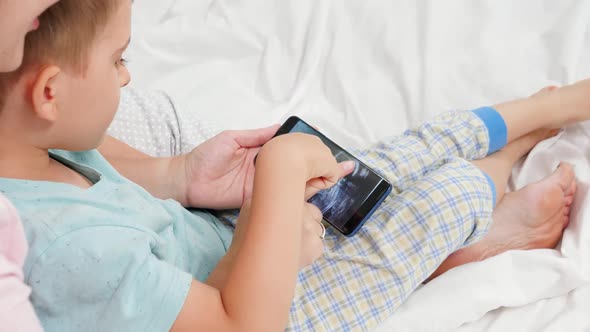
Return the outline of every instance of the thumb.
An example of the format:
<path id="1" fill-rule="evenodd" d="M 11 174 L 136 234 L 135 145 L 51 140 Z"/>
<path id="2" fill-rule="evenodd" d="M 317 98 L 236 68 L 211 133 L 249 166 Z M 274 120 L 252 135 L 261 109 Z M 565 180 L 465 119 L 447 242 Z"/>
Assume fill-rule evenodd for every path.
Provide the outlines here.
<path id="1" fill-rule="evenodd" d="M 253 147 L 258 147 L 263 145 L 269 141 L 276 133 L 281 125 L 276 124 L 265 128 L 249 130 L 235 131 L 231 131 L 230 133 L 234 139 L 240 146 L 248 148 Z"/>
<path id="2" fill-rule="evenodd" d="M 329 188 L 328 181 L 326 181 L 322 178 L 315 178 L 308 181 L 306 185 L 305 196 L 305 200 L 308 200 L 316 194 L 321 191 Z M 338 164 L 340 165 L 337 176 L 340 179 L 345 177 L 350 174 L 354 171 L 356 167 L 356 163 L 353 161 L 346 161 Z"/>

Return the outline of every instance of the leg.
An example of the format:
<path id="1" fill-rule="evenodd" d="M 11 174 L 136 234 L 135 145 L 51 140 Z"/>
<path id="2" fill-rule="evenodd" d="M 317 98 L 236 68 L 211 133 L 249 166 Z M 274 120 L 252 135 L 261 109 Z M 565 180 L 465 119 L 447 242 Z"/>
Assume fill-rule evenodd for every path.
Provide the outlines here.
<path id="1" fill-rule="evenodd" d="M 506 188 L 507 183 L 511 174 L 514 164 L 528 153 L 536 144 L 549 137 L 557 134 L 558 130 L 546 129 L 542 128 L 532 132 L 520 138 L 513 140 L 504 148 L 498 152 L 490 155 L 485 158 L 473 161 L 474 164 L 489 176 L 490 180 L 494 183 L 497 194 L 496 197 L 496 204 L 503 198 Z M 557 87 L 551 86 L 543 89 L 529 98 L 538 98 L 549 94 L 557 89 Z"/>
<path id="2" fill-rule="evenodd" d="M 464 264 L 485 259 L 499 254 L 508 250 L 518 249 L 522 250 L 544 248 L 552 248 L 556 246 L 569 222 L 570 209 L 576 190 L 575 176 L 571 165 L 563 164 L 550 176 L 538 182 L 515 192 L 507 194 L 494 211 L 493 216 L 494 221 L 488 234 L 479 242 L 458 251 L 449 256 L 433 274 L 429 279 L 430 280 L 455 267 Z"/>
<path id="3" fill-rule="evenodd" d="M 543 140 L 557 134 L 558 130 L 544 129 L 540 129 L 516 140 L 507 145 L 505 148 L 482 159 L 471 162 L 489 176 L 495 187 L 497 193 L 495 202 L 497 203 L 503 198 L 509 178 L 511 174 L 514 164 L 531 151 L 533 147 Z"/>
<path id="4" fill-rule="evenodd" d="M 440 167 L 447 162 L 449 158 L 459 158 L 471 160 L 483 158 L 490 152 L 491 140 L 498 141 L 506 140 L 504 136 L 494 137 L 487 134 L 491 131 L 477 114 L 471 111 L 454 111 L 442 114 L 412 130 L 408 130 L 401 136 L 381 142 L 371 148 L 353 153 L 373 168 L 380 171 L 393 185 L 393 195 L 398 194 L 431 171 Z M 490 109 L 487 113 L 496 113 Z"/>
<path id="5" fill-rule="evenodd" d="M 556 130 L 546 129 L 540 129 L 516 140 L 507 145 L 504 149 L 483 159 L 478 160 L 471 162 L 484 172 L 494 184 L 495 189 L 497 194 L 495 200 L 497 205 L 504 197 L 507 183 L 514 165 L 518 160 L 524 156 L 537 144 L 544 139 L 556 134 Z M 483 247 L 489 247 L 485 242 L 483 243 L 475 244 L 467 248 L 462 249 L 451 255 L 441 265 L 427 280 L 431 280 L 452 268 L 469 262 L 481 259 L 481 254 L 476 249 Z M 500 207 L 501 211 L 505 209 L 505 204 Z"/>
<path id="6" fill-rule="evenodd" d="M 493 205 L 493 183 L 474 164 L 448 156 L 457 155 L 467 157 L 486 153 L 492 140 L 478 139 L 479 134 L 491 135 L 486 124 L 471 113 L 463 112 L 454 115 L 463 116 L 465 121 L 451 121 L 456 127 L 450 129 L 441 122 L 425 124 L 419 130 L 407 133 L 402 139 L 379 146 L 376 151 L 365 152 L 363 156 L 374 157 L 369 164 L 385 166 L 385 174 L 398 180 L 397 186 L 398 194 L 391 197 L 355 238 L 345 239 L 331 234 L 326 242 L 326 254 L 321 260 L 301 273 L 292 308 L 289 329 L 297 331 L 370 329 L 392 313 L 405 299 L 447 256 L 458 248 L 472 245 L 486 233 L 490 224 Z M 461 138 L 461 134 L 469 132 L 460 127 L 472 125 L 480 128 Z M 508 156 L 523 154 L 528 149 L 521 147 L 512 152 L 508 149 Z M 501 230 L 489 234 L 500 234 L 502 229 L 509 231 L 509 227 L 494 227 Z M 503 183 L 501 171 L 496 182 Z M 481 242 L 490 244 L 487 249 L 496 244 L 491 241 Z M 517 245 L 505 242 L 505 248 Z M 554 219 L 547 224 L 555 225 Z M 490 239 L 501 239 L 500 235 Z M 545 210 L 539 214 L 545 216 Z"/>
<path id="7" fill-rule="evenodd" d="M 538 184 L 529 186 L 527 190 L 522 190 L 513 194 L 509 194 L 509 198 L 500 205 L 494 215 L 493 232 L 484 238 L 482 242 L 460 250 L 450 255 L 428 279 L 433 279 L 452 268 L 466 263 L 483 259 L 485 256 L 490 257 L 492 252 L 499 254 L 502 247 L 506 251 L 510 246 L 502 245 L 500 240 L 505 237 L 504 242 L 508 241 L 506 236 L 515 230 L 518 223 L 530 219 L 537 222 L 536 226 L 547 224 L 552 226 L 555 231 L 545 233 L 545 237 L 551 240 L 542 244 L 549 245 L 561 237 L 562 229 L 559 222 L 560 214 L 551 214 L 562 207 L 566 213 L 566 219 L 569 218 L 569 207 L 573 199 L 573 194 L 575 190 L 575 181 L 571 181 L 573 172 L 566 165 L 566 170 L 543 181 L 543 185 Z M 502 150 L 483 159 L 472 162 L 488 175 L 495 185 L 497 192 L 496 203 L 501 202 L 504 196 L 506 186 L 514 163 L 530 151 L 532 147 L 545 138 L 556 133 L 549 129 L 541 129 L 517 139 L 509 144 Z M 523 215 L 520 221 L 515 219 L 508 211 L 509 206 L 515 208 L 512 212 L 520 210 L 528 205 L 523 201 L 528 198 L 531 203 L 527 206 L 536 205 L 540 197 L 534 197 L 529 193 L 534 189 L 550 189 L 549 192 L 542 191 L 545 196 L 553 199 L 541 201 L 543 213 Z M 530 98 L 537 98 L 548 95 L 557 88 L 550 87 L 542 90 Z M 511 202 L 521 201 L 525 205 L 519 207 Z M 506 225 L 502 220 L 511 220 L 511 226 Z M 561 189 L 556 185 L 562 180 Z M 499 231 L 503 236 L 494 236 Z M 532 237 L 536 239 L 543 237 L 538 235 Z M 530 215 L 538 215 L 532 219 Z M 492 251 L 488 248 L 496 248 Z M 533 227 L 529 229 L 537 229 Z"/>
<path id="8" fill-rule="evenodd" d="M 477 241 L 484 235 L 491 222 L 493 200 L 489 182 L 478 167 L 463 160 L 454 160 L 415 183 L 411 188 L 397 196 L 391 197 L 366 226 L 354 238 L 343 238 L 332 234 L 327 238 L 325 256 L 300 274 L 292 309 L 289 330 L 297 331 L 320 330 L 368 330 L 393 313 L 422 280 L 450 253 L 467 243 L 469 246 L 452 255 L 454 266 L 490 257 L 511 249 L 529 249 L 553 247 L 560 237 L 567 222 L 576 187 L 572 167 L 565 163 L 550 177 L 514 193 L 507 194 L 493 214 L 493 225 L 482 241 Z"/>
<path id="9" fill-rule="evenodd" d="M 324 257 L 300 274 L 292 309 L 289 329 L 295 331 L 335 331 L 368 330 L 393 313 L 416 287 L 451 253 L 468 242 L 475 241 L 487 231 L 492 219 L 493 199 L 490 184 L 482 172 L 468 161 L 456 158 L 439 168 L 430 172 L 428 176 L 415 182 L 413 186 L 398 195 L 390 197 L 355 237 L 346 238 L 330 233 L 326 240 Z"/>
<path id="10" fill-rule="evenodd" d="M 472 112 L 451 112 L 443 114 L 413 130 L 406 131 L 403 136 L 383 142 L 372 148 L 357 154 L 360 158 L 378 161 L 370 166 L 383 170 L 385 176 L 394 184 L 394 195 L 406 189 L 401 184 L 408 186 L 432 170 L 443 164 L 448 157 L 457 157 L 469 160 L 480 159 L 501 149 L 508 143 L 537 130 L 544 128 L 557 128 L 568 123 L 590 118 L 590 98 L 585 97 L 590 91 L 590 79 L 558 89 L 554 87 L 545 88 L 531 97 L 496 105 L 496 110 L 489 108 L 478 109 Z"/>
<path id="11" fill-rule="evenodd" d="M 587 97 L 590 93 L 590 80 L 585 80 L 557 89 L 550 89 L 549 93 L 544 93 L 535 95 L 529 98 L 517 100 L 499 104 L 494 107 L 505 121 L 507 129 L 507 142 L 510 142 L 537 129 L 544 128 L 560 128 L 568 124 L 585 120 L 590 119 L 590 98 Z"/>

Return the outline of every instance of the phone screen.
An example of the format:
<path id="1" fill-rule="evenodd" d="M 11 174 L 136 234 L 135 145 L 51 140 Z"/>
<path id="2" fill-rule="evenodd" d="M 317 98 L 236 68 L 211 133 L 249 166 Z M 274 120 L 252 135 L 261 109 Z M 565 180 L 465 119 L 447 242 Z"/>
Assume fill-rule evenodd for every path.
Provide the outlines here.
<path id="1" fill-rule="evenodd" d="M 356 166 L 354 171 L 331 188 L 320 192 L 311 198 L 309 202 L 315 205 L 321 210 L 326 221 L 342 233 L 348 236 L 354 235 L 362 225 L 391 191 L 391 185 L 385 179 L 356 158 L 309 125 L 297 117 L 290 117 L 277 132 L 277 136 L 283 134 L 297 132 L 318 136 L 330 150 L 338 162 L 349 161 L 354 161 Z"/>
<path id="2" fill-rule="evenodd" d="M 323 136 L 318 135 L 317 131 L 300 120 L 293 128 L 291 132 L 300 132 L 315 135 L 320 137 L 324 143 L 328 146 L 338 162 L 349 161 L 354 161 L 356 165 L 354 172 L 341 180 L 335 185 L 329 189 L 322 191 L 311 198 L 309 202 L 315 205 L 322 211 L 324 218 L 330 220 L 336 228 L 342 229 L 345 225 L 354 215 L 377 187 L 382 180 L 382 178 L 376 174 L 354 157 Z"/>

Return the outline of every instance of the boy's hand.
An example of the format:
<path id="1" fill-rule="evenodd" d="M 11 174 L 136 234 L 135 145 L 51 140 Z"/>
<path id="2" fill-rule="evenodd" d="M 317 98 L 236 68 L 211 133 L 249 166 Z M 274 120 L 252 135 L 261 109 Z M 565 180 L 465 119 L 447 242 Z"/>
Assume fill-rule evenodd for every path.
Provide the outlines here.
<path id="1" fill-rule="evenodd" d="M 323 241 L 320 237 L 322 234 L 322 226 L 319 224 L 323 221 L 323 216 L 320 210 L 314 205 L 310 203 L 304 202 L 302 225 L 300 259 L 299 268 L 301 269 L 309 265 L 322 256 L 323 252 Z M 234 234 L 233 240 L 228 252 L 227 260 L 232 260 L 237 254 L 242 244 L 243 239 L 250 223 L 250 215 L 251 199 L 247 199 L 241 209 Z M 289 236 L 287 233 L 285 236 Z"/>
<path id="2" fill-rule="evenodd" d="M 354 170 L 355 164 L 351 161 L 347 161 L 338 163 L 329 148 L 316 136 L 303 133 L 291 133 L 289 134 L 280 136 L 273 139 L 263 148 L 258 159 L 270 159 L 271 164 L 276 165 L 280 162 L 287 165 L 294 170 L 300 169 L 305 171 L 306 184 L 306 196 L 313 192 L 317 192 L 331 187 L 337 183 L 341 178 L 348 175 Z"/>
<path id="3" fill-rule="evenodd" d="M 319 237 L 322 235 L 323 227 L 319 224 L 322 222 L 323 218 L 322 212 L 314 205 L 306 202 L 304 204 L 301 247 L 300 256 L 300 269 L 311 264 L 322 256 L 324 248 L 323 243 L 323 239 Z"/>
<path id="4" fill-rule="evenodd" d="M 186 194 L 183 204 L 193 207 L 198 207 L 214 209 L 228 209 L 240 207 L 244 203 L 245 199 L 251 196 L 254 176 L 254 159 L 263 144 L 269 141 L 278 130 L 279 124 L 262 129 L 238 131 L 225 131 L 200 145 L 187 155 L 183 156 L 185 181 L 181 186 Z"/>

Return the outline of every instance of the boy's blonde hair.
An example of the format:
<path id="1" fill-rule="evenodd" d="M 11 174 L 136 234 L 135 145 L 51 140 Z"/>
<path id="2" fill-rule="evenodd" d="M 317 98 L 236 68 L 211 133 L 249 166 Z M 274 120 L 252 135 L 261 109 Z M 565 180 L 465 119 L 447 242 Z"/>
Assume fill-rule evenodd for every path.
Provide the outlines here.
<path id="1" fill-rule="evenodd" d="M 2 109 L 7 92 L 23 74 L 29 70 L 36 69 L 43 65 L 54 64 L 58 65 L 65 70 L 71 70 L 82 75 L 86 68 L 88 55 L 95 40 L 98 35 L 118 8 L 122 0 L 61 0 L 41 15 L 39 29 L 28 34 L 25 43 L 23 64 L 17 71 L 10 73 L 0 73 L 0 110 Z"/>

